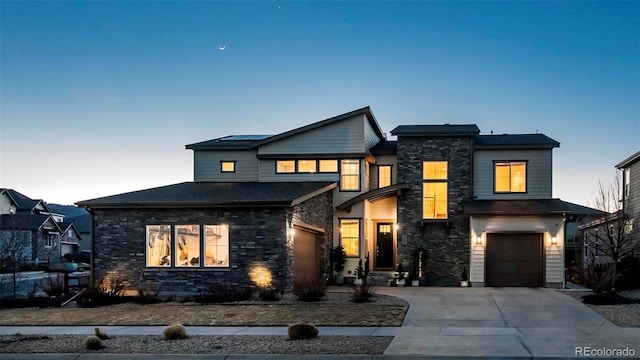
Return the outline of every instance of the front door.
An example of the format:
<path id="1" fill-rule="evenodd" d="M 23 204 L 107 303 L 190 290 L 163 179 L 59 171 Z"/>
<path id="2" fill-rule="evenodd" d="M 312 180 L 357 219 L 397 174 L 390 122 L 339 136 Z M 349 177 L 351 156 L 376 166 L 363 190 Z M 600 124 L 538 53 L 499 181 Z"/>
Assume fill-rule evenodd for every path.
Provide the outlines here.
<path id="1" fill-rule="evenodd" d="M 393 269 L 393 257 L 394 251 L 393 240 L 392 223 L 377 223 L 376 228 L 377 228 L 376 235 L 376 261 L 375 265 L 377 269 Z"/>

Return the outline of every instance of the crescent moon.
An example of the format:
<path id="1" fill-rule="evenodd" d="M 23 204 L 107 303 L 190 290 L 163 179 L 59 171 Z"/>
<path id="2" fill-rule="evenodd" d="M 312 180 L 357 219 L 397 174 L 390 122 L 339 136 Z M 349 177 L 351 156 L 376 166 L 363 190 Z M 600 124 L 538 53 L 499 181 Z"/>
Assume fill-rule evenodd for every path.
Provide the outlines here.
<path id="1" fill-rule="evenodd" d="M 218 47 L 219 50 L 224 51 L 226 49 L 226 45 L 224 46 Z"/>

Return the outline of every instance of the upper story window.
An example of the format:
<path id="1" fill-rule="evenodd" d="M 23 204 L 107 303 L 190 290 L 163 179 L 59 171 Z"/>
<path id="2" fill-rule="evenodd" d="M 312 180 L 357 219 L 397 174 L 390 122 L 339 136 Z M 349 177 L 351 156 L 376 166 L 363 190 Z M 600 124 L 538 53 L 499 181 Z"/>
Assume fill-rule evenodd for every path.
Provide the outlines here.
<path id="1" fill-rule="evenodd" d="M 295 160 L 277 160 L 276 163 L 276 173 L 295 173 L 296 168 L 295 167 Z"/>
<path id="2" fill-rule="evenodd" d="M 448 165 L 447 161 L 423 161 L 423 219 L 448 219 Z"/>
<path id="3" fill-rule="evenodd" d="M 235 161 L 221 161 L 221 172 L 224 173 L 234 173 L 235 171 Z"/>
<path id="4" fill-rule="evenodd" d="M 359 256 L 359 243 L 360 223 L 359 219 L 340 219 L 340 228 L 341 244 L 344 248 L 346 254 L 351 257 L 355 257 Z"/>
<path id="5" fill-rule="evenodd" d="M 526 161 L 498 161 L 494 163 L 495 183 L 495 193 L 526 193 Z"/>
<path id="6" fill-rule="evenodd" d="M 340 191 L 360 191 L 360 160 L 341 160 Z"/>
<path id="7" fill-rule="evenodd" d="M 67 234 L 69 238 L 73 238 L 74 237 L 73 230 L 74 229 L 68 229 Z"/>
<path id="8" fill-rule="evenodd" d="M 315 160 L 298 160 L 297 163 L 297 172 L 300 173 L 313 173 L 317 172 L 317 161 Z"/>
<path id="9" fill-rule="evenodd" d="M 391 165 L 381 165 L 379 166 L 378 167 L 378 187 L 381 188 L 389 186 L 392 184 L 391 173 L 392 168 Z"/>
<path id="10" fill-rule="evenodd" d="M 623 190 L 624 196 L 623 194 L 625 200 L 629 198 L 630 188 L 630 178 L 631 176 L 630 171 L 631 173 L 630 168 L 626 168 L 624 171 L 624 186 Z"/>
<path id="11" fill-rule="evenodd" d="M 337 173 L 338 171 L 338 161 L 336 160 L 319 160 L 319 172 L 324 173 Z"/>
<path id="12" fill-rule="evenodd" d="M 54 233 L 48 233 L 45 238 L 45 247 L 51 247 L 55 245 L 56 245 L 58 236 L 58 234 Z"/>

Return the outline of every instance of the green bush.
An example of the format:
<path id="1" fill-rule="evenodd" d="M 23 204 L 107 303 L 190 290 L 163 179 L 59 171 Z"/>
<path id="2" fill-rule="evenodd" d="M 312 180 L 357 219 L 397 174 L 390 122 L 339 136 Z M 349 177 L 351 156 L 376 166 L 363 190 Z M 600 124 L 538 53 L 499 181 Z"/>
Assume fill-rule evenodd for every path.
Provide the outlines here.
<path id="1" fill-rule="evenodd" d="M 303 282 L 299 283 L 295 283 L 293 288 L 293 292 L 297 299 L 301 301 L 309 302 L 313 302 L 318 301 L 325 296 L 326 291 L 324 285 L 319 284 L 314 282 Z"/>
<path id="2" fill-rule="evenodd" d="M 276 286 L 272 285 L 266 285 L 264 286 L 259 286 L 258 289 L 258 298 L 263 301 L 276 301 L 280 300 L 280 295 L 278 290 Z"/>
<path id="3" fill-rule="evenodd" d="M 354 303 L 360 303 L 369 302 L 375 294 L 375 287 L 372 283 L 368 282 L 363 282 L 362 284 L 356 285 L 350 288 L 349 292 L 351 296 Z"/>
<path id="4" fill-rule="evenodd" d="M 184 339 L 188 338 L 186 328 L 181 324 L 173 324 L 168 326 L 163 330 L 163 335 L 165 340 L 173 340 Z"/>

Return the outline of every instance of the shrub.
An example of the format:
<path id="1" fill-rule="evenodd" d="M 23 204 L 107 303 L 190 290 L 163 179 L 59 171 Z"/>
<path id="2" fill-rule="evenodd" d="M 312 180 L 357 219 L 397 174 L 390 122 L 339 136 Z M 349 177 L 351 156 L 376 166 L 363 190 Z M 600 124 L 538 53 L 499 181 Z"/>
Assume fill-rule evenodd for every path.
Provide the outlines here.
<path id="1" fill-rule="evenodd" d="M 279 292 L 276 286 L 272 285 L 265 285 L 263 286 L 258 286 L 258 298 L 263 301 L 276 301 L 280 300 Z"/>
<path id="2" fill-rule="evenodd" d="M 314 338 L 318 336 L 318 329 L 314 326 L 310 324 L 302 323 L 294 324 L 288 327 L 288 336 L 290 340 L 300 340 Z"/>
<path id="3" fill-rule="evenodd" d="M 64 292 L 64 275 L 60 274 L 57 274 L 53 277 L 47 276 L 45 285 L 43 289 L 48 296 L 53 297 L 62 295 Z"/>
<path id="4" fill-rule="evenodd" d="M 173 340 L 184 339 L 188 338 L 186 328 L 181 324 L 173 324 L 168 326 L 163 330 L 163 335 L 165 340 Z"/>
<path id="5" fill-rule="evenodd" d="M 125 288 L 124 282 L 122 278 L 117 274 L 110 274 L 102 279 L 98 288 L 102 293 L 110 297 L 114 297 L 121 296 Z"/>
<path id="6" fill-rule="evenodd" d="M 349 291 L 351 296 L 354 303 L 360 303 L 369 302 L 371 298 L 375 295 L 375 287 L 372 283 L 368 282 L 364 282 L 361 284 L 352 286 Z"/>
<path id="7" fill-rule="evenodd" d="M 92 335 L 87 337 L 84 341 L 84 348 L 88 350 L 99 350 L 103 348 L 102 341 L 100 338 L 94 335 Z"/>
<path id="8" fill-rule="evenodd" d="M 219 303 L 239 301 L 248 300 L 251 295 L 251 291 L 248 287 L 236 286 L 218 283 L 210 284 L 205 290 L 203 290 L 195 297 L 195 301 L 201 303 Z"/>
<path id="9" fill-rule="evenodd" d="M 303 282 L 301 283 L 295 283 L 293 288 L 293 292 L 297 299 L 301 301 L 309 302 L 313 302 L 318 301 L 325 296 L 325 289 L 324 285 L 312 282 Z"/>

